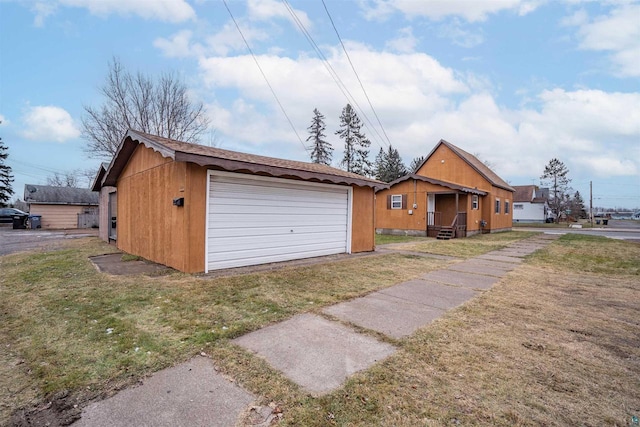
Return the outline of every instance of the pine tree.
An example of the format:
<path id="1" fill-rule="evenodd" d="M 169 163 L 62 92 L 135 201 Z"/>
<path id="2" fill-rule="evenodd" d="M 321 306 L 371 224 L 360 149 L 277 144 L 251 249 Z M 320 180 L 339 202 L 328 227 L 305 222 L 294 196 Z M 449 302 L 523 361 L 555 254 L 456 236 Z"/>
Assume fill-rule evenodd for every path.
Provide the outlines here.
<path id="1" fill-rule="evenodd" d="M 568 195 L 570 179 L 567 176 L 569 171 L 565 164 L 556 158 L 553 158 L 545 167 L 544 171 L 540 179 L 550 187 L 551 193 L 549 202 L 552 212 L 555 214 L 556 222 L 559 222 L 561 214 L 568 208 L 569 195 Z"/>
<path id="2" fill-rule="evenodd" d="M 0 207 L 4 207 L 8 206 L 8 202 L 10 198 L 14 193 L 12 186 L 12 183 L 14 180 L 11 167 L 5 164 L 5 161 L 8 157 L 8 148 L 4 144 L 0 136 Z"/>
<path id="3" fill-rule="evenodd" d="M 340 118 L 340 128 L 336 132 L 339 137 L 344 140 L 345 146 L 343 158 L 340 165 L 348 171 L 362 175 L 370 176 L 373 173 L 371 161 L 368 159 L 370 142 L 361 131 L 361 122 L 356 113 L 349 103 L 343 109 Z"/>
<path id="4" fill-rule="evenodd" d="M 418 156 L 413 159 L 411 163 L 409 168 L 411 173 L 415 173 L 417 172 L 417 168 L 421 166 L 425 159 L 425 156 Z"/>
<path id="5" fill-rule="evenodd" d="M 311 124 L 308 128 L 310 134 L 306 141 L 311 141 L 311 146 L 308 148 L 312 149 L 310 156 L 313 163 L 329 165 L 331 164 L 333 148 L 330 143 L 325 140 L 326 135 L 324 134 L 325 128 L 325 124 L 324 122 L 325 116 L 321 114 L 317 108 L 313 110 L 314 115 Z"/>
<path id="6" fill-rule="evenodd" d="M 579 217 L 582 218 L 586 217 L 586 210 L 583 199 L 579 191 L 576 191 L 570 203 L 571 215 L 575 217 Z"/>
<path id="7" fill-rule="evenodd" d="M 386 152 L 381 148 L 376 158 L 375 167 L 375 178 L 384 182 L 391 182 L 407 174 L 406 166 L 404 165 L 397 149 L 395 149 L 390 145 L 387 152 Z"/>

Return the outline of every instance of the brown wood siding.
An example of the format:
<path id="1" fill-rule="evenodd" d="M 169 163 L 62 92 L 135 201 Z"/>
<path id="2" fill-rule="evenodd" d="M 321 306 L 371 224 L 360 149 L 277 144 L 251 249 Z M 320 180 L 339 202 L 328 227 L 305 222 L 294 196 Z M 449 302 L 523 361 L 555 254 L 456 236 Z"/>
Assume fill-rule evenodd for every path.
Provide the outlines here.
<path id="1" fill-rule="evenodd" d="M 498 230 L 511 229 L 513 222 L 513 194 L 515 193 L 499 188 L 493 187 L 491 197 L 491 202 L 487 209 L 490 214 L 488 217 L 488 227 L 492 230 Z M 495 214 L 495 200 L 500 199 L 500 212 Z M 505 205 L 505 201 L 508 201 L 510 206 L 510 210 L 508 214 L 504 214 Z"/>
<path id="2" fill-rule="evenodd" d="M 352 227 L 351 250 L 352 253 L 371 251 L 375 250 L 375 239 L 374 218 L 375 212 L 374 189 L 369 187 L 361 187 L 353 186 L 352 221 Z"/>
<path id="3" fill-rule="evenodd" d="M 174 162 L 143 146 L 139 146 L 132 156 L 118 181 L 118 237 L 117 244 L 119 249 L 186 272 L 204 271 L 204 249 L 200 252 L 198 260 L 191 260 L 190 236 L 186 229 L 188 207 L 186 194 L 187 184 L 187 164 L 183 162 Z M 185 207 L 173 206 L 173 198 L 185 197 Z M 202 268 L 194 269 L 194 264 L 199 264 Z M 205 198 L 204 190 L 199 197 Z"/>
<path id="4" fill-rule="evenodd" d="M 477 189 L 488 192 L 492 190 L 492 184 L 456 154 L 444 145 L 440 145 L 427 161 L 416 173 L 420 175 Z"/>
<path id="5" fill-rule="evenodd" d="M 205 270 L 205 244 L 206 222 L 206 200 L 207 178 L 207 169 L 189 162 L 187 165 L 187 178 L 185 190 L 185 225 L 186 235 L 188 239 L 188 253 L 185 267 L 185 271 L 192 272 L 201 272 Z"/>
<path id="6" fill-rule="evenodd" d="M 30 214 L 35 215 L 41 215 L 41 227 L 44 229 L 77 229 L 77 215 L 83 212 L 84 206 L 72 205 L 48 205 L 32 203 L 30 205 Z"/>

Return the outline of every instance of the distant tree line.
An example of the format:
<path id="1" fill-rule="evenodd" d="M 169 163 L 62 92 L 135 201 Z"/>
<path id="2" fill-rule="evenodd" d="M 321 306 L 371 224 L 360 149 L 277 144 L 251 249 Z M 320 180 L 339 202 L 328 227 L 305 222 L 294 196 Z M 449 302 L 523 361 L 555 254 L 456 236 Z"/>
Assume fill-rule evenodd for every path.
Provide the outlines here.
<path id="1" fill-rule="evenodd" d="M 411 172 L 421 165 L 424 160 L 423 156 L 414 158 L 409 168 L 405 166 L 397 149 L 390 144 L 386 150 L 381 147 L 373 163 L 370 159 L 370 147 L 371 143 L 362 129 L 362 123 L 357 114 L 349 103 L 343 108 L 340 118 L 339 128 L 334 132 L 344 143 L 343 156 L 338 166 L 349 172 L 356 173 L 364 176 L 373 177 L 381 181 L 390 182 Z M 313 111 L 312 123 L 308 128 L 309 134 L 308 138 L 311 162 L 320 164 L 331 165 L 334 150 L 330 142 L 326 141 L 326 132 L 325 117 L 316 107 Z"/>

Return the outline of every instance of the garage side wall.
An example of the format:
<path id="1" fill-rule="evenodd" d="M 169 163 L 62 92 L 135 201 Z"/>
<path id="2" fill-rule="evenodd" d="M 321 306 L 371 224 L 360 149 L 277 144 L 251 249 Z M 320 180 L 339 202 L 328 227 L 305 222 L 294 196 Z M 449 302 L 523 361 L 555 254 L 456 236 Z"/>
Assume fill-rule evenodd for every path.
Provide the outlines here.
<path id="1" fill-rule="evenodd" d="M 353 186 L 352 223 L 351 253 L 371 251 L 375 250 L 375 232 L 374 225 L 375 206 L 374 189 L 369 187 L 361 187 Z"/>
<path id="2" fill-rule="evenodd" d="M 45 229 L 76 229 L 78 221 L 78 214 L 83 212 L 83 206 L 69 205 L 51 205 L 31 203 L 30 206 L 30 215 L 41 215 L 41 227 Z"/>
<path id="3" fill-rule="evenodd" d="M 118 215 L 117 224 L 118 234 L 117 247 L 123 251 L 187 272 L 195 272 L 204 271 L 204 201 L 198 202 L 198 198 L 203 200 L 206 192 L 200 188 L 205 182 L 203 177 L 201 184 L 197 184 L 198 174 L 202 175 L 202 171 L 183 162 L 175 162 L 141 145 L 135 151 L 117 182 L 118 204 Z M 173 198 L 185 197 L 184 206 L 173 206 Z M 191 216 L 198 208 L 198 203 L 202 204 L 202 214 Z M 198 243 L 198 217 L 200 221 L 199 233 L 202 243 Z"/>

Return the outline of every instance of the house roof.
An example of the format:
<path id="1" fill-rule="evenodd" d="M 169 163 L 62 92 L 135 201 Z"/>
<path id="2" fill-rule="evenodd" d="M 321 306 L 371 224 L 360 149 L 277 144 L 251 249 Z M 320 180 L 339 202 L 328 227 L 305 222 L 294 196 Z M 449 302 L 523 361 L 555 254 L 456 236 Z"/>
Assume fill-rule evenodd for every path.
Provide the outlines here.
<path id="1" fill-rule="evenodd" d="M 475 156 L 448 142 L 443 139 L 441 139 L 431 152 L 426 157 L 423 161 L 416 169 L 416 171 L 422 167 L 441 145 L 444 145 L 449 148 L 494 186 L 510 191 L 515 191 L 513 187 L 512 187 Z"/>
<path id="2" fill-rule="evenodd" d="M 531 202 L 534 198 L 536 187 L 535 185 L 524 185 L 522 186 L 512 186 L 515 190 L 513 201 L 516 202 Z"/>
<path id="3" fill-rule="evenodd" d="M 100 165 L 95 177 L 90 187 L 92 191 L 100 191 L 102 185 L 102 181 L 104 177 L 109 166 L 109 163 L 103 162 Z"/>
<path id="4" fill-rule="evenodd" d="M 535 185 L 525 185 L 521 186 L 512 186 L 515 190 L 513 202 L 545 203 L 547 201 L 547 197 L 545 197 L 546 192 L 544 191 L 547 189 L 542 189 Z"/>
<path id="5" fill-rule="evenodd" d="M 36 185 L 26 184 L 24 190 L 24 199 L 26 203 L 69 205 L 98 205 L 98 194 L 87 188 L 61 187 Z"/>
<path id="6" fill-rule="evenodd" d="M 389 183 L 390 187 L 397 184 L 408 180 L 413 179 L 433 184 L 442 186 L 453 190 L 467 193 L 479 195 L 483 196 L 487 194 L 486 192 L 477 189 L 473 189 L 456 184 L 427 177 L 415 174 L 408 174 L 393 181 Z M 383 190 L 382 189 L 376 190 L 378 191 Z"/>
<path id="7" fill-rule="evenodd" d="M 348 185 L 366 186 L 374 188 L 387 186 L 386 183 L 325 165 L 261 156 L 183 142 L 148 134 L 130 129 L 125 136 L 108 168 L 102 181 L 102 185 L 115 186 L 117 179 L 137 146 L 141 144 L 159 153 L 164 157 L 179 161 L 191 162 L 208 168 L 227 171 L 296 179 L 309 181 Z"/>

